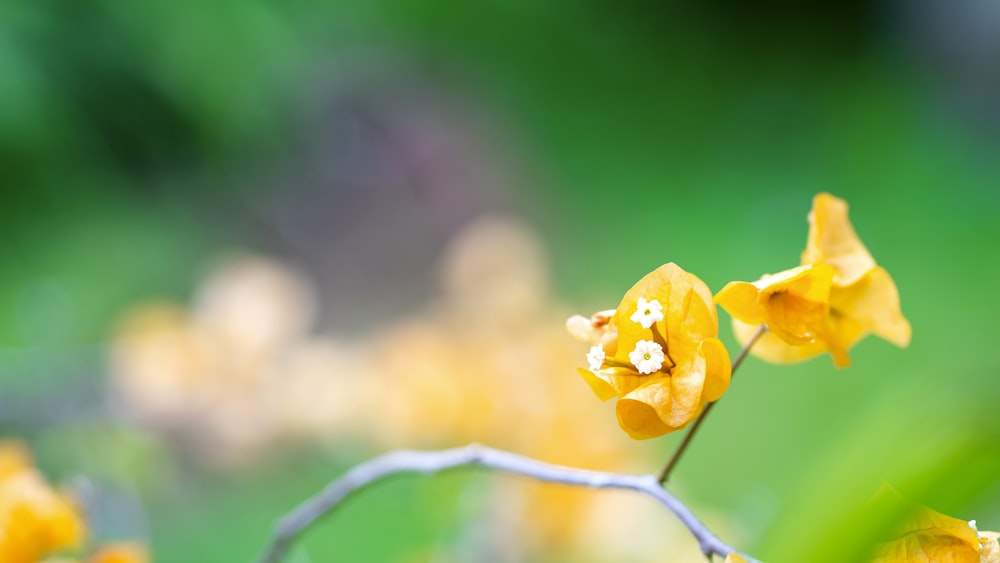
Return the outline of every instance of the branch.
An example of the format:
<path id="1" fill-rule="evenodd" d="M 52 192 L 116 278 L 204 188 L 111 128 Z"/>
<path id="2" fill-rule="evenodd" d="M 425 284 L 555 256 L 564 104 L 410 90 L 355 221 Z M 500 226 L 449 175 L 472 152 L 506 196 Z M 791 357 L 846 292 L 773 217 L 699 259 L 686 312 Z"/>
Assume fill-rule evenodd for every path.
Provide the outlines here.
<path id="1" fill-rule="evenodd" d="M 314 496 L 306 500 L 279 521 L 271 541 L 258 563 L 278 563 L 293 540 L 317 520 L 337 507 L 342 501 L 356 492 L 382 479 L 396 474 L 413 472 L 429 474 L 464 466 L 479 466 L 525 476 L 547 482 L 601 489 L 624 489 L 636 491 L 653 497 L 677 516 L 696 538 L 703 553 L 710 558 L 714 555 L 726 556 L 730 553 L 740 553 L 709 531 L 685 505 L 660 485 L 654 475 L 626 475 L 587 470 L 549 464 L 530 458 L 475 444 L 462 447 L 438 451 L 397 450 L 357 465 Z M 742 554 L 750 563 L 758 563 L 754 559 Z"/>

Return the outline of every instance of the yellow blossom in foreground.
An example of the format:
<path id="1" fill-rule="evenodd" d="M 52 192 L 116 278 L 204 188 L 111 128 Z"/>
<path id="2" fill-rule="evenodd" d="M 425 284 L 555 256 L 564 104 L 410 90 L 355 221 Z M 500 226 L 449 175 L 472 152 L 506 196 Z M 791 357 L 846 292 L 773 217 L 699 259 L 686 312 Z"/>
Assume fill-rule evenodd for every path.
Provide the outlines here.
<path id="1" fill-rule="evenodd" d="M 616 409 L 620 426 L 634 439 L 653 438 L 682 428 L 700 414 L 706 403 L 718 400 L 728 387 L 731 373 L 728 352 L 717 338 L 717 318 L 710 291 L 700 279 L 670 262 L 644 277 L 628 291 L 605 328 L 595 331 L 594 345 L 587 356 L 589 367 L 578 370 L 601 400 L 619 397 Z M 571 329 L 581 323 L 572 320 L 567 324 L 575 336 L 586 336 L 586 330 L 579 334 Z"/>
<path id="2" fill-rule="evenodd" d="M 893 533 L 895 539 L 878 545 L 872 563 L 904 563 L 915 562 L 964 563 L 1000 563 L 1000 546 L 997 542 L 998 533 L 992 532 L 978 532 L 975 521 L 966 521 L 944 515 L 926 507 L 918 506 L 912 508 L 908 517 L 904 519 Z M 881 501 L 901 505 L 907 504 L 891 487 L 884 487 L 879 494 Z"/>
<path id="3" fill-rule="evenodd" d="M 0 561 L 7 563 L 34 563 L 47 554 L 60 550 L 78 547 L 82 542 L 85 532 L 84 524 L 74 505 L 65 497 L 51 488 L 33 466 L 27 450 L 19 443 L 9 442 L 0 442 Z"/>
<path id="4" fill-rule="evenodd" d="M 726 556 L 724 563 L 747 563 L 745 558 L 740 555 L 736 553 L 731 553 Z"/>
<path id="5" fill-rule="evenodd" d="M 849 220 L 847 202 L 822 192 L 815 197 L 809 218 L 810 228 L 800 267 L 763 278 L 752 284 L 732 282 L 717 295 L 716 301 L 732 315 L 736 338 L 745 345 L 763 321 L 769 329 L 752 348 L 752 354 L 774 363 L 785 363 L 804 360 L 828 350 L 839 368 L 851 364 L 847 350 L 870 332 L 901 347 L 908 345 L 911 334 L 910 325 L 901 312 L 897 288 L 887 271 L 877 264 L 859 238 Z M 822 297 L 825 282 L 819 279 L 807 287 L 804 271 L 818 272 L 817 277 L 825 279 L 827 268 L 831 275 L 827 298 Z M 794 288 L 781 286 L 789 280 L 800 285 Z M 825 301 L 828 314 L 817 316 Z"/>

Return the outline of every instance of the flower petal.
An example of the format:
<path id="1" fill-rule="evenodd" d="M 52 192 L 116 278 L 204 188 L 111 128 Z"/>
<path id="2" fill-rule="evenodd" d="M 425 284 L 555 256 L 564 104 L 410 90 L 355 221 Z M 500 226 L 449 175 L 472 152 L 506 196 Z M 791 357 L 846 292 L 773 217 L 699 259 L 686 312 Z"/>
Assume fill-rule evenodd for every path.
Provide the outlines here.
<path id="1" fill-rule="evenodd" d="M 671 368 L 677 360 L 677 354 L 685 351 L 685 347 L 678 341 L 676 347 L 673 342 L 689 332 L 691 328 L 709 330 L 712 326 L 702 327 L 705 323 L 712 324 L 712 316 L 703 311 L 697 320 L 691 321 L 685 317 L 690 305 L 688 295 L 692 290 L 692 278 L 697 279 L 673 263 L 668 263 L 651 272 L 638 281 L 625 295 L 618 307 L 612 321 L 618 328 L 619 345 L 614 355 L 615 360 L 626 365 L 630 362 L 628 355 L 640 340 L 652 340 L 662 345 L 668 357 L 663 366 Z M 664 318 L 647 329 L 630 320 L 637 310 L 640 298 L 659 301 L 664 309 Z"/>
<path id="2" fill-rule="evenodd" d="M 822 353 L 827 350 L 826 344 L 818 340 L 814 342 L 797 346 L 789 344 L 773 333 L 769 331 L 762 334 L 750 350 L 751 354 L 768 362 L 777 364 L 794 363 L 806 360 Z M 759 325 L 747 324 L 733 318 L 733 330 L 737 340 L 742 346 L 746 345 L 759 329 Z"/>
<path id="3" fill-rule="evenodd" d="M 713 402 L 719 399 L 729 387 L 731 376 L 731 361 L 727 350 L 721 341 L 714 338 L 704 340 L 701 344 L 699 352 L 704 356 L 706 364 L 705 371 L 705 383 L 703 397 L 705 401 Z"/>
<path id="4" fill-rule="evenodd" d="M 674 371 L 671 377 L 671 392 L 673 401 L 671 411 L 668 418 L 664 420 L 668 426 L 675 428 L 681 428 L 700 414 L 705 404 L 703 397 L 705 385 L 705 378 L 706 362 L 703 356 L 697 355 L 693 361 L 678 366 Z"/>
<path id="5" fill-rule="evenodd" d="M 911 336 L 911 326 L 902 314 L 900 306 L 898 291 L 891 277 L 883 267 L 874 267 L 854 284 L 843 288 L 835 288 L 831 293 L 831 307 L 836 311 L 845 311 L 851 319 L 880 337 L 901 347 L 908 346 Z"/>
<path id="6" fill-rule="evenodd" d="M 751 284 L 744 282 L 731 282 L 716 296 L 716 301 L 736 319 L 748 324 L 758 324 L 764 321 L 772 333 L 791 345 L 801 345 L 813 342 L 822 330 L 828 311 L 833 271 L 831 266 L 824 264 L 798 266 L 775 274 L 766 275 Z"/>
<path id="7" fill-rule="evenodd" d="M 650 439 L 678 429 L 670 426 L 663 421 L 670 419 L 673 401 L 669 376 L 651 381 L 636 389 L 618 401 L 616 411 L 620 426 L 634 439 Z"/>
<path id="8" fill-rule="evenodd" d="M 772 296 L 768 301 L 768 305 L 765 309 L 765 322 L 771 332 L 788 343 L 794 345 L 808 344 L 814 341 L 821 331 L 829 311 L 828 303 L 812 301 L 791 293 L 779 293 Z"/>
<path id="9" fill-rule="evenodd" d="M 734 318 L 748 324 L 761 324 L 764 320 L 764 309 L 759 299 L 760 290 L 755 285 L 748 282 L 734 281 L 729 283 L 715 296 L 714 301 L 730 314 Z"/>
<path id="10" fill-rule="evenodd" d="M 626 368 L 612 367 L 593 371 L 583 368 L 578 368 L 578 371 L 601 401 L 605 401 L 617 396 L 625 395 L 641 385 L 649 381 L 649 376 L 644 376 Z"/>
<path id="11" fill-rule="evenodd" d="M 698 343 L 707 338 L 716 338 L 718 333 L 718 319 L 716 309 L 709 289 L 696 275 L 681 271 L 680 279 L 675 281 L 668 308 L 667 329 L 668 355 L 677 364 L 691 361 L 697 353 Z"/>
<path id="12" fill-rule="evenodd" d="M 839 314 L 832 310 L 826 321 L 826 326 L 821 334 L 820 339 L 830 353 L 836 366 L 840 368 L 848 367 L 851 363 L 847 351 L 869 332 L 864 327 L 849 316 Z"/>
<path id="13" fill-rule="evenodd" d="M 810 227 L 807 240 L 807 246 L 801 256 L 803 264 L 827 263 L 835 268 L 834 283 L 838 285 L 850 285 L 863 276 L 877 264 L 857 235 L 848 218 L 848 205 L 845 201 L 827 193 L 821 193 L 815 196 L 809 218 Z"/>
<path id="14" fill-rule="evenodd" d="M 0 561 L 38 561 L 51 552 L 80 547 L 86 534 L 86 526 L 78 509 L 72 499 L 51 487 L 37 469 L 31 465 L 31 460 L 26 448 L 15 442 L 1 441 L 0 446 L 0 463 L 3 467 L 3 474 L 0 478 L 0 552 Z"/>
<path id="15" fill-rule="evenodd" d="M 876 496 L 876 502 L 892 507 L 894 510 L 905 511 L 908 515 L 894 532 L 895 538 L 879 545 L 873 563 L 901 563 L 913 561 L 929 561 L 947 563 L 981 563 L 980 554 L 981 550 L 980 539 L 975 529 L 969 522 L 948 516 L 923 506 L 916 506 L 902 498 L 890 486 L 884 486 Z"/>

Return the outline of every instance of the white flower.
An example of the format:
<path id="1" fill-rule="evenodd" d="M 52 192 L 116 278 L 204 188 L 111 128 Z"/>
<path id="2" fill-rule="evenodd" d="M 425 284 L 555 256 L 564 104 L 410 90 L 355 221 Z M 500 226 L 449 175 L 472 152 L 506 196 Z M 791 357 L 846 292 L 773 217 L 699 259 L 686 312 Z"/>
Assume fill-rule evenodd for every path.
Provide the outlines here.
<path id="1" fill-rule="evenodd" d="M 641 340 L 636 343 L 635 349 L 629 354 L 629 358 L 640 374 L 649 374 L 658 371 L 662 366 L 665 357 L 661 345 L 655 342 L 646 340 Z"/>
<path id="2" fill-rule="evenodd" d="M 587 359 L 589 363 L 590 370 L 593 371 L 599 370 L 603 365 L 606 355 L 601 344 L 598 344 L 591 347 L 589 352 L 587 355 Z"/>
<path id="3" fill-rule="evenodd" d="M 663 320 L 664 316 L 662 311 L 663 307 L 659 301 L 655 299 L 647 302 L 645 298 L 639 296 L 638 303 L 636 312 L 631 315 L 630 319 L 635 322 L 640 324 L 644 329 L 648 329 L 656 322 Z"/>

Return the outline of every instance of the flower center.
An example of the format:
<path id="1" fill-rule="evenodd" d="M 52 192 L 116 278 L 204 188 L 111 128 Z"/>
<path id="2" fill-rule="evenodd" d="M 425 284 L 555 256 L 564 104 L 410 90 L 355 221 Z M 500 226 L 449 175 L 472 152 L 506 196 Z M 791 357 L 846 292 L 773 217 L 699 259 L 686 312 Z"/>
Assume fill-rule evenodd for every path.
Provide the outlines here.
<path id="1" fill-rule="evenodd" d="M 647 353 L 644 354 L 643 357 L 644 360 L 648 360 L 651 359 L 651 354 L 647 352 Z"/>

